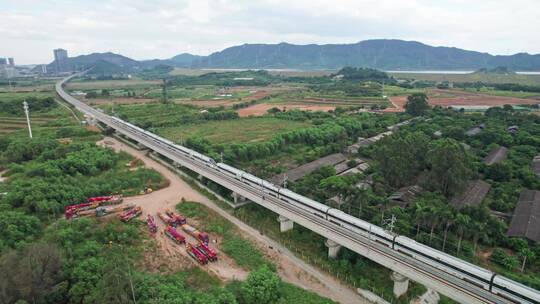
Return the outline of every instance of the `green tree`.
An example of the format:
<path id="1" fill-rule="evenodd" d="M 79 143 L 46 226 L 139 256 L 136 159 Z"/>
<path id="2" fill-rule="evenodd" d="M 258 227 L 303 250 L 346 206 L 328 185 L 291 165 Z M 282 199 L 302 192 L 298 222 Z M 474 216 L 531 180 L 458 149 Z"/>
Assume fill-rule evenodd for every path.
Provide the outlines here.
<path id="1" fill-rule="evenodd" d="M 265 304 L 276 303 L 280 297 L 280 290 L 281 282 L 278 276 L 265 265 L 257 270 L 251 272 L 246 281 L 242 287 L 243 295 L 247 304 Z"/>
<path id="2" fill-rule="evenodd" d="M 415 116 L 419 116 L 423 115 L 428 111 L 430 107 L 428 103 L 428 98 L 426 94 L 422 93 L 415 93 L 407 97 L 407 102 L 405 105 L 405 109 L 407 113 L 412 115 Z"/>
<path id="3" fill-rule="evenodd" d="M 440 191 L 447 197 L 460 193 L 463 189 L 471 176 L 473 164 L 471 158 L 468 153 L 460 143 L 452 139 L 441 139 L 432 143 L 427 153 L 427 161 L 430 168 L 430 183 L 433 188 Z"/>
<path id="4" fill-rule="evenodd" d="M 391 185 L 397 187 L 401 186 L 419 173 L 419 171 L 425 167 L 425 151 L 427 150 L 429 138 L 421 132 L 414 132 L 416 133 L 397 134 L 383 138 L 374 149 L 373 157 L 378 163 L 379 170 L 387 182 Z"/>

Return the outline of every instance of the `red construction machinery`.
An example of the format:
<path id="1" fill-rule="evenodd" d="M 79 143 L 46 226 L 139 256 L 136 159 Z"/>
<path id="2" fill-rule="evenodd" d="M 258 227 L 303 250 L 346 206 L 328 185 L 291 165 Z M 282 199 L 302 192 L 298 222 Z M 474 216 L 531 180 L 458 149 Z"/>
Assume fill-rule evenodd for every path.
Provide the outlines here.
<path id="1" fill-rule="evenodd" d="M 157 225 L 156 225 L 154 217 L 148 213 L 146 221 L 148 228 L 151 233 L 156 233 L 157 231 Z"/>
<path id="2" fill-rule="evenodd" d="M 94 202 L 98 202 L 102 204 L 102 205 L 107 204 L 118 204 L 122 202 L 123 200 L 122 195 L 112 195 L 110 196 L 104 196 L 92 197 L 87 199 L 87 202 L 91 203 Z"/>
<path id="3" fill-rule="evenodd" d="M 217 253 L 212 249 L 205 244 L 201 242 L 199 242 L 199 244 L 195 246 L 199 251 L 205 255 L 209 261 L 213 262 L 217 261 Z"/>
<path id="4" fill-rule="evenodd" d="M 176 221 L 172 218 L 170 217 L 166 214 L 159 212 L 158 211 L 157 215 L 166 225 L 175 227 L 177 226 Z"/>
<path id="5" fill-rule="evenodd" d="M 198 248 L 189 243 L 188 243 L 186 247 L 186 250 L 189 255 L 196 260 L 199 264 L 204 265 L 208 263 L 208 259 L 206 255 L 201 252 Z"/>
<path id="6" fill-rule="evenodd" d="M 167 227 L 164 231 L 165 235 L 172 239 L 175 242 L 180 245 L 184 243 L 185 243 L 185 237 L 178 232 L 175 228 L 171 226 L 167 226 Z"/>
<path id="7" fill-rule="evenodd" d="M 127 222 L 134 218 L 139 216 L 142 212 L 142 208 L 140 207 L 136 207 L 136 208 L 126 211 L 118 215 L 119 219 L 124 222 Z"/>
<path id="8" fill-rule="evenodd" d="M 77 212 L 73 214 L 71 218 L 86 217 L 100 217 L 104 216 L 123 211 L 127 211 L 131 210 L 136 207 L 135 206 L 134 204 L 128 204 L 126 205 L 106 208 L 104 207 L 99 207 L 95 209 L 86 210 Z"/>
<path id="9" fill-rule="evenodd" d="M 168 208 L 165 212 L 174 222 L 177 225 L 175 226 L 186 224 L 186 217 L 178 213 L 176 213 L 169 209 Z"/>
<path id="10" fill-rule="evenodd" d="M 209 241 L 209 237 L 207 233 L 206 232 L 202 232 L 191 226 L 187 224 L 185 224 L 181 225 L 181 227 L 184 231 L 198 240 L 207 245 L 208 245 Z"/>
<path id="11" fill-rule="evenodd" d="M 71 205 L 65 207 L 65 218 L 70 219 L 76 216 L 79 212 L 97 208 L 101 206 L 122 203 L 123 199 L 121 195 L 113 195 L 109 196 L 104 196 L 94 197 L 88 198 L 86 203 Z"/>

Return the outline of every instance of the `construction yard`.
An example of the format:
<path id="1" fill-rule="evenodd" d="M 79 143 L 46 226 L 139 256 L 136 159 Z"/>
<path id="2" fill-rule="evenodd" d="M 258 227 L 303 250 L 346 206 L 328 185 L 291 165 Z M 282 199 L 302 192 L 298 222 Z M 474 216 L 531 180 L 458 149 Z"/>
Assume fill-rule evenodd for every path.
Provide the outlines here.
<path id="1" fill-rule="evenodd" d="M 146 254 L 144 263 L 149 267 L 157 269 L 170 268 L 171 263 L 175 265 L 173 270 L 180 270 L 185 267 L 193 267 L 199 263 L 185 250 L 186 245 L 177 243 L 163 232 L 168 226 L 157 216 L 169 210 L 176 212 L 175 206 L 180 202 L 177 209 L 186 211 L 187 223 L 196 227 L 203 227 L 210 231 L 208 246 L 216 251 L 218 260 L 200 265 L 204 270 L 215 275 L 223 281 L 243 280 L 251 269 L 250 264 L 245 264 L 241 261 L 251 258 L 238 254 L 225 254 L 232 251 L 227 248 L 225 238 L 222 234 L 212 231 L 222 231 L 209 226 L 217 219 L 234 224 L 234 231 L 242 238 L 233 240 L 241 243 L 243 239 L 250 239 L 264 255 L 258 263 L 256 259 L 252 264 L 261 263 L 265 260 L 277 263 L 278 272 L 285 281 L 313 291 L 322 296 L 344 303 L 363 303 L 363 299 L 352 290 L 344 286 L 328 274 L 323 273 L 302 261 L 286 249 L 236 218 L 218 206 L 208 198 L 192 188 L 182 179 L 163 165 L 147 156 L 145 151 L 139 151 L 113 138 L 105 138 L 97 144 L 128 153 L 141 160 L 145 167 L 153 169 L 162 174 L 169 182 L 169 186 L 153 192 L 125 198 L 120 206 L 133 204 L 134 209 L 141 207 L 140 219 L 146 220 L 149 214 L 154 218 L 157 231 L 153 236 L 156 246 L 150 245 Z M 195 244 L 200 240 L 178 228 L 186 243 Z M 199 205 L 204 210 L 190 215 L 188 206 Z M 207 221 L 210 217 L 209 223 L 202 222 L 202 215 Z M 181 208 L 182 204 L 186 204 L 186 208 Z"/>

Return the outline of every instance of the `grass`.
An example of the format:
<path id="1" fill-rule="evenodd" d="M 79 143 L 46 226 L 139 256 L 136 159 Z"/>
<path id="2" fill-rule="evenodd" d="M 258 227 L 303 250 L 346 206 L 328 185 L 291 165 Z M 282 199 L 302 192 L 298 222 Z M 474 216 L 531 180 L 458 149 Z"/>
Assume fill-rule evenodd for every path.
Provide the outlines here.
<path id="1" fill-rule="evenodd" d="M 318 295 L 314 293 L 297 287 L 291 284 L 283 282 L 281 287 L 281 291 L 283 299 L 284 299 L 283 303 L 307 304 L 325 304 L 336 303 L 328 299 L 323 298 Z"/>
<path id="2" fill-rule="evenodd" d="M 260 142 L 269 139 L 277 133 L 284 132 L 300 128 L 309 127 L 309 123 L 296 121 L 282 120 L 271 117 L 262 117 L 258 118 L 244 118 L 232 120 L 220 121 L 210 121 L 203 123 L 186 125 L 175 127 L 169 127 L 159 128 L 156 132 L 160 135 L 175 141 L 182 141 L 189 137 L 201 137 L 207 139 L 215 144 L 232 143 L 239 143 Z"/>
<path id="3" fill-rule="evenodd" d="M 242 237 L 236 227 L 231 223 L 212 210 L 196 202 L 183 201 L 176 206 L 177 210 L 189 218 L 194 218 L 199 221 L 204 230 L 222 237 L 221 245 L 221 249 L 241 267 L 249 270 L 258 269 L 261 265 L 270 263 L 263 255 L 257 247 L 247 240 Z"/>
<path id="4" fill-rule="evenodd" d="M 53 97 L 56 95 L 51 91 L 39 91 L 37 92 L 0 92 L 0 101 L 5 101 L 22 102 L 26 99 L 33 97 L 40 98 Z M 22 103 L 21 106 L 22 108 Z M 0 111 L 1 113 L 1 108 Z"/>
<path id="5" fill-rule="evenodd" d="M 31 124 L 33 132 L 37 135 L 44 132 L 55 132 L 59 130 L 57 128 L 78 126 L 78 123 L 74 118 L 69 110 L 64 107 L 59 105 L 46 110 L 36 111 L 32 111 L 32 104 L 29 102 Z M 26 133 L 27 131 L 27 124 L 25 114 L 15 115 L 11 113 L 4 112 L 0 108 L 0 134 L 5 134 L 20 131 Z M 21 109 L 22 107 L 22 101 L 27 98 L 33 96 L 41 98 L 45 97 L 52 96 L 52 92 L 19 92 L 15 93 L 0 93 L 0 99 L 4 102 L 10 102 L 21 103 Z"/>
<path id="6" fill-rule="evenodd" d="M 486 83 L 514 83 L 526 85 L 540 85 L 540 75 L 526 75 L 512 74 L 508 75 L 500 74 L 485 74 L 481 73 L 461 74 L 435 74 L 413 73 L 390 73 L 393 77 L 400 79 L 411 79 L 432 81 L 441 82 L 445 81 L 456 82 L 478 82 L 478 81 Z"/>

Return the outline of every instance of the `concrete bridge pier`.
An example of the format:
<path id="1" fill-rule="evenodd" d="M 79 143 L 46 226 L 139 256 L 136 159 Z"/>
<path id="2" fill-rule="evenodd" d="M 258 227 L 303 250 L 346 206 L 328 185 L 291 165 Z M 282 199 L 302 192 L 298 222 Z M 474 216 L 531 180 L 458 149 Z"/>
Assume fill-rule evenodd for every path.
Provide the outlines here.
<path id="1" fill-rule="evenodd" d="M 136 146 L 138 150 L 144 150 L 148 148 L 144 145 L 140 143 L 136 143 L 138 144 Z"/>
<path id="2" fill-rule="evenodd" d="M 329 258 L 336 258 L 341 248 L 341 245 L 340 245 L 334 241 L 329 239 L 328 238 L 325 242 L 325 244 L 328 248 L 328 254 Z"/>
<path id="3" fill-rule="evenodd" d="M 399 297 L 404 294 L 407 293 L 409 283 L 409 279 L 405 276 L 397 272 L 393 272 L 391 276 L 391 277 L 394 282 L 393 292 L 396 297 Z"/>
<path id="4" fill-rule="evenodd" d="M 235 192 L 234 192 L 231 194 L 234 200 L 234 202 L 235 204 L 239 202 L 244 202 L 246 200 L 245 197 L 244 197 L 239 194 Z"/>
<path id="5" fill-rule="evenodd" d="M 173 166 L 176 168 L 182 168 L 183 166 L 179 163 L 175 161 L 173 161 Z"/>
<path id="6" fill-rule="evenodd" d="M 92 126 L 97 126 L 97 119 L 96 121 L 95 117 L 89 115 L 85 115 L 85 118 L 87 125 Z"/>
<path id="7" fill-rule="evenodd" d="M 280 230 L 281 232 L 285 232 L 290 230 L 293 229 L 294 223 L 293 221 L 281 215 L 279 215 L 278 220 L 280 223 Z"/>
<path id="8" fill-rule="evenodd" d="M 429 289 L 423 294 L 410 302 L 412 304 L 437 304 L 440 300 L 440 296 L 435 290 Z"/>

